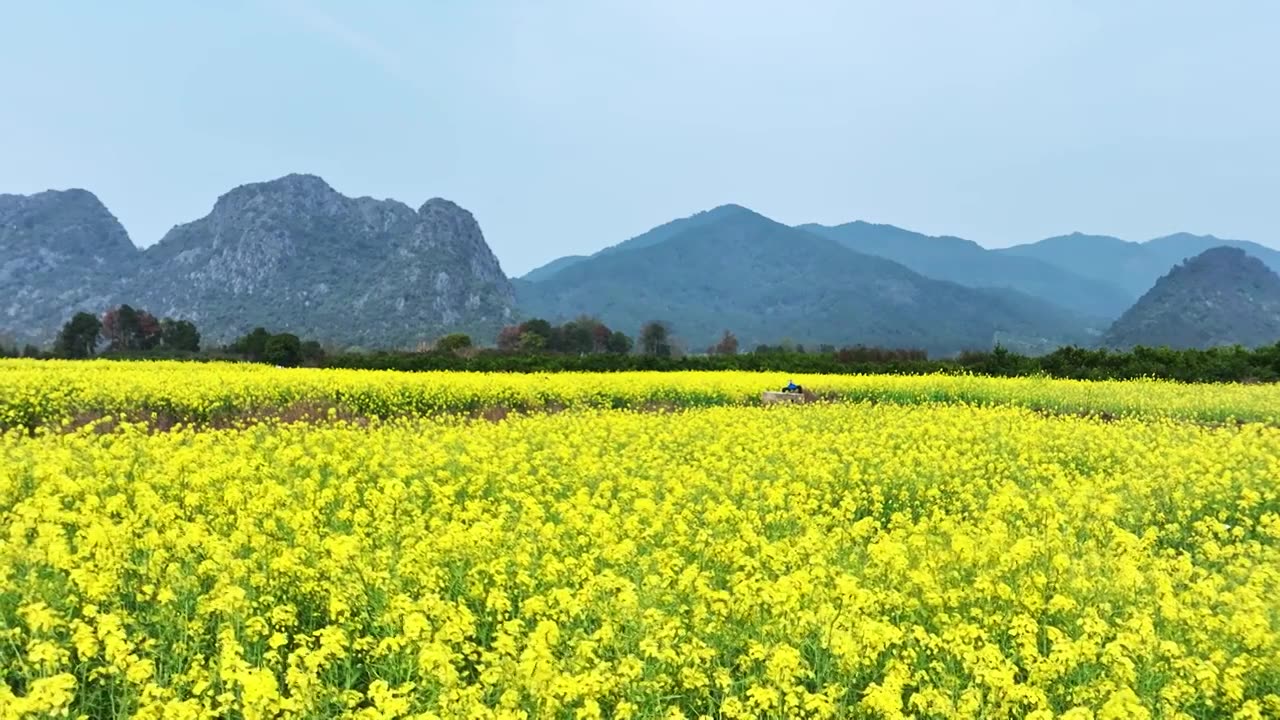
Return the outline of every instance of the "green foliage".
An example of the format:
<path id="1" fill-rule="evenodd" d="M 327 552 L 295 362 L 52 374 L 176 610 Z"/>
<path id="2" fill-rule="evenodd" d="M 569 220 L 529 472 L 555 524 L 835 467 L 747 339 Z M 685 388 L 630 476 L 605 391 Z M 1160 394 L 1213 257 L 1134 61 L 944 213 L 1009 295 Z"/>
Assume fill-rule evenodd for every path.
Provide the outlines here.
<path id="1" fill-rule="evenodd" d="M 517 352 L 533 354 L 546 352 L 572 354 L 613 353 L 630 353 L 632 340 L 622 332 L 612 330 L 594 317 L 584 315 L 556 327 L 542 318 L 533 318 L 518 325 L 505 327 L 498 334 L 497 348 L 505 352 Z"/>
<path id="2" fill-rule="evenodd" d="M 105 351 L 113 357 L 187 357 L 199 351 L 200 333 L 192 321 L 167 319 L 158 320 L 148 312 L 124 304 L 107 311 L 101 319 L 88 312 L 79 312 L 64 325 L 54 346 L 53 356 L 65 358 L 90 358 L 96 351 L 100 340 L 107 340 Z M 28 357 L 39 357 L 43 354 L 36 347 L 29 345 L 22 353 Z"/>
<path id="3" fill-rule="evenodd" d="M 255 362 L 260 362 L 287 367 L 292 367 L 300 365 L 317 366 L 321 364 L 327 355 L 320 342 L 313 340 L 302 341 L 297 335 L 289 333 L 274 334 L 261 327 L 257 327 L 226 347 L 224 351 L 232 357 Z"/>
<path id="4" fill-rule="evenodd" d="M 580 320 L 566 323 L 557 328 L 553 338 L 552 347 L 561 352 L 576 354 L 582 354 L 594 352 L 595 344 L 593 331 L 594 325 L 590 320 L 584 321 Z"/>
<path id="5" fill-rule="evenodd" d="M 152 315 L 144 310 L 136 309 L 127 304 L 123 304 L 106 312 L 102 320 L 102 333 L 108 343 L 108 352 L 146 351 L 154 348 L 161 342 L 162 332 L 161 323 Z"/>
<path id="6" fill-rule="evenodd" d="M 1044 375 L 1053 377 L 1088 380 L 1131 379 L 1147 377 L 1189 382 L 1272 382 L 1280 380 L 1280 344 L 1254 350 L 1239 347 L 1204 350 L 1172 350 L 1165 348 L 1138 348 L 1126 353 L 1069 346 L 1035 358 L 1000 348 L 990 351 L 964 353 L 953 359 L 930 359 L 923 350 L 849 347 L 832 352 L 803 353 L 776 348 L 761 348 L 755 352 L 732 355 L 669 357 L 607 353 L 583 355 L 532 354 L 485 350 L 464 358 L 447 352 L 342 354 L 328 357 L 323 364 L 330 367 L 415 371 L 438 370 L 466 370 L 484 372 L 552 372 L 567 371 L 600 372 L 638 370 L 662 371 L 731 370 L 834 374 L 882 373 L 887 374 L 965 373 L 1007 377 Z"/>
<path id="7" fill-rule="evenodd" d="M 161 321 L 161 344 L 165 349 L 189 352 L 198 352 L 200 344 L 200 334 L 195 325 L 191 321 L 183 320 L 175 320 L 167 318 Z"/>
<path id="8" fill-rule="evenodd" d="M 271 336 L 266 340 L 262 356 L 263 362 L 283 367 L 295 367 L 300 364 L 303 356 L 300 338 L 295 335 L 287 333 L 279 333 Z"/>
<path id="9" fill-rule="evenodd" d="M 672 346 L 670 340 L 670 332 L 666 325 L 658 321 L 650 321 L 642 327 L 640 337 L 641 352 L 645 355 L 667 358 L 672 356 Z"/>
<path id="10" fill-rule="evenodd" d="M 625 355 L 630 353 L 633 347 L 633 340 L 627 335 L 620 331 L 614 331 L 610 333 L 606 343 L 606 353 Z"/>
<path id="11" fill-rule="evenodd" d="M 241 355 L 252 361 L 263 361 L 266 351 L 266 346 L 272 335 L 264 327 L 257 327 L 229 345 L 228 350 L 235 354 Z"/>
<path id="12" fill-rule="evenodd" d="M 62 327 L 55 344 L 55 354 L 62 358 L 81 359 L 91 357 L 96 350 L 102 328 L 102 322 L 94 314 L 83 312 L 78 312 Z"/>
<path id="13" fill-rule="evenodd" d="M 536 353 L 546 349 L 547 343 L 547 337 L 532 331 L 524 331 L 519 336 L 519 340 L 518 347 L 521 352 L 530 353 Z"/>
<path id="14" fill-rule="evenodd" d="M 553 335 L 553 328 L 550 322 L 546 320 L 538 318 L 534 318 L 526 321 L 520 325 L 520 333 L 522 336 L 527 333 L 539 336 L 543 339 L 544 345 L 549 344 Z"/>
<path id="15" fill-rule="evenodd" d="M 437 340 L 435 344 L 435 349 L 444 352 L 456 352 L 463 349 L 472 347 L 473 344 L 470 336 L 463 333 L 452 333 Z"/>
<path id="16" fill-rule="evenodd" d="M 302 341 L 300 349 L 302 364 L 309 366 L 315 366 L 322 362 L 326 354 L 322 346 L 318 341 L 312 340 Z"/>

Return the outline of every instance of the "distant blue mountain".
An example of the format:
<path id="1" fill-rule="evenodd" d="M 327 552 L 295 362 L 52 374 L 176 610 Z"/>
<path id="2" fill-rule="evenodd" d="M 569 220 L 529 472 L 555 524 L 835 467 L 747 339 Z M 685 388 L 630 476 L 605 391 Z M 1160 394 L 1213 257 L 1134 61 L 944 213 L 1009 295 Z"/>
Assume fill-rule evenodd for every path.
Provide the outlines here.
<path id="1" fill-rule="evenodd" d="M 563 266 L 540 281 L 516 281 L 517 304 L 522 314 L 560 321 L 591 313 L 612 327 L 634 334 L 647 320 L 666 320 L 689 349 L 699 350 L 713 343 L 725 329 L 733 331 L 745 346 L 789 340 L 807 344 L 858 344 L 923 348 L 937 355 L 991 347 L 995 340 L 1033 352 L 1067 342 L 1088 342 L 1087 322 L 1074 313 L 1012 289 L 973 289 L 923 276 L 894 261 L 858 252 L 822 235 L 781 224 L 739 206 L 724 206 L 658 227 L 628 241 Z"/>
<path id="2" fill-rule="evenodd" d="M 1124 349 L 1139 345 L 1152 347 L 1197 348 L 1237 345 L 1257 347 L 1280 342 L 1280 276 L 1258 259 L 1238 247 L 1217 246 L 1203 252 L 1176 266 L 1165 275 L 1113 324 L 1101 340 L 1105 346 Z"/>
<path id="3" fill-rule="evenodd" d="M 657 244 L 683 232 L 707 225 L 741 212 L 751 212 L 741 206 L 733 204 L 726 204 L 663 224 L 632 238 L 601 250 L 590 256 L 573 255 L 557 258 L 523 275 L 518 279 L 530 282 L 540 282 L 549 278 L 559 272 L 592 257 L 596 257 L 627 250 L 633 250 Z"/>
<path id="4" fill-rule="evenodd" d="M 1273 271 L 1280 272 L 1280 252 L 1254 242 L 1224 239 L 1209 235 L 1176 234 L 1141 242 L 1132 242 L 1109 236 L 1074 234 L 1052 237 L 1033 243 L 992 251 L 996 254 L 1041 260 L 1073 273 L 1118 287 L 1136 297 L 1145 293 L 1175 265 L 1215 247 L 1231 247 L 1239 249 L 1260 260 Z"/>
<path id="5" fill-rule="evenodd" d="M 588 258 L 588 256 L 580 255 L 570 255 L 557 258 L 528 272 L 519 279 L 529 282 L 538 282 L 547 279 L 562 270 Z"/>
<path id="6" fill-rule="evenodd" d="M 836 226 L 811 224 L 798 227 L 833 239 L 856 251 L 893 260 L 927 277 L 949 281 L 970 287 L 1008 288 L 1040 298 L 1088 317 L 1108 321 L 1116 317 L 1132 304 L 1138 293 L 1127 291 L 1113 283 L 1077 273 L 1041 259 L 991 251 L 972 241 L 950 236 L 933 237 L 892 226 L 858 221 Z"/>

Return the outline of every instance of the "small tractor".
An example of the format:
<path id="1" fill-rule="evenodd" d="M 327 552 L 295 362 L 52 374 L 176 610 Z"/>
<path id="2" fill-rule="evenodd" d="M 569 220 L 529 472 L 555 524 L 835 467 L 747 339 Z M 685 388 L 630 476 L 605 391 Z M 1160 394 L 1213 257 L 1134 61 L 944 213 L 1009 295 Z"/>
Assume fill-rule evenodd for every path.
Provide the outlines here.
<path id="1" fill-rule="evenodd" d="M 817 397 L 811 392 L 807 391 L 801 386 L 790 381 L 781 391 L 765 391 L 762 395 L 762 403 L 767 405 L 781 403 L 802 404 L 813 402 Z"/>

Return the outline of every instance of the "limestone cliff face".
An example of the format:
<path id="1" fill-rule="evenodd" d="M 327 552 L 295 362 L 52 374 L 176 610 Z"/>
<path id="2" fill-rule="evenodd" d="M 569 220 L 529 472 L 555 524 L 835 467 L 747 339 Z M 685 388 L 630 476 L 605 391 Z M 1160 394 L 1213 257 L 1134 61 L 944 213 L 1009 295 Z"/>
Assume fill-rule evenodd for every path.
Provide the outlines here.
<path id="1" fill-rule="evenodd" d="M 207 342 L 225 342 L 257 326 L 344 345 L 387 347 L 407 345 L 454 330 L 487 336 L 510 319 L 514 302 L 512 289 L 471 214 L 447 200 L 431 199 L 417 211 L 397 201 L 345 197 L 315 175 L 291 175 L 271 181 L 240 186 L 220 197 L 207 217 L 174 228 L 157 244 L 140 253 L 123 234 L 104 236 L 98 242 L 115 247 L 121 280 L 103 289 L 94 284 L 84 304 L 98 313 L 114 302 L 127 302 L 161 316 L 190 319 L 197 323 Z M 43 311 L 41 324 L 46 333 L 69 317 L 65 305 Z M 86 295 L 79 275 L 61 290 Z M 127 247 L 122 250 L 110 238 L 123 238 Z"/>
<path id="2" fill-rule="evenodd" d="M 0 330 L 16 340 L 42 342 L 49 340 L 58 326 L 80 310 L 99 312 L 114 296 L 137 263 L 139 253 L 120 224 L 94 194 L 80 189 L 49 191 L 28 196 L 0 194 Z"/>

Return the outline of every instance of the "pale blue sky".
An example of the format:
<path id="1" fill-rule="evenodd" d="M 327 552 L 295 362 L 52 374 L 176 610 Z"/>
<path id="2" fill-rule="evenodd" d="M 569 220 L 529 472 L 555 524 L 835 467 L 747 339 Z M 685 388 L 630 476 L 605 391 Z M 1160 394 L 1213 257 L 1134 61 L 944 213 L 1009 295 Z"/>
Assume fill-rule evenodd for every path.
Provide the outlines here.
<path id="1" fill-rule="evenodd" d="M 1280 244 L 1280 3 L 1069 0 L 930 2 L 460 2 L 337 2 L 318 0 L 99 2 L 6 2 L 0 12 L 0 193 L 84 186 L 99 195 L 141 246 L 155 242 L 173 225 L 205 215 L 218 195 L 236 185 L 301 171 L 321 175 L 343 194 L 396 198 L 416 207 L 431 195 L 451 198 L 474 212 L 505 270 L 516 275 L 559 255 L 595 251 L 667 220 L 726 202 L 740 203 L 787 223 L 867 220 L 1005 245 L 1077 230 L 1141 239 L 1182 230 Z"/>

